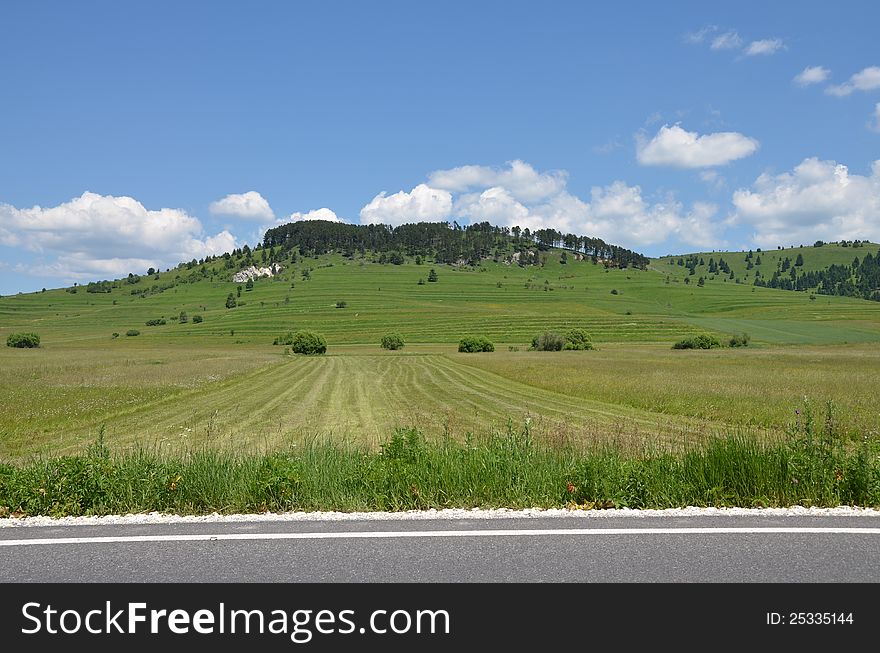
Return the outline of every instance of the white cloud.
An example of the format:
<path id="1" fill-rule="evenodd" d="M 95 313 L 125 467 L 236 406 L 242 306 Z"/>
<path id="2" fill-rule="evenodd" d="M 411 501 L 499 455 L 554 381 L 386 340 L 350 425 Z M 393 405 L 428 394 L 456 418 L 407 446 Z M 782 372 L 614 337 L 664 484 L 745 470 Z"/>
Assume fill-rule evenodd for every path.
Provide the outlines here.
<path id="1" fill-rule="evenodd" d="M 395 226 L 409 222 L 430 221 L 441 221 L 449 218 L 452 208 L 452 194 L 446 190 L 433 188 L 425 184 L 419 184 L 409 192 L 401 191 L 392 195 L 387 195 L 384 191 L 375 196 L 370 203 L 363 207 L 360 212 L 361 224 L 389 224 Z"/>
<path id="2" fill-rule="evenodd" d="M 779 50 L 783 48 L 784 46 L 783 40 L 776 38 L 752 41 L 744 50 L 745 56 L 770 55 L 774 54 Z"/>
<path id="3" fill-rule="evenodd" d="M 309 211 L 307 213 L 293 212 L 288 218 L 281 223 L 303 220 L 321 220 L 333 222 L 344 222 L 334 212 L 328 208 L 325 207 Z"/>
<path id="4" fill-rule="evenodd" d="M 731 30 L 714 38 L 710 46 L 712 50 L 723 50 L 739 48 L 742 44 L 742 39 L 736 31 Z"/>
<path id="5" fill-rule="evenodd" d="M 822 66 L 808 66 L 794 78 L 794 82 L 802 87 L 823 82 L 830 76 L 830 70 Z"/>
<path id="6" fill-rule="evenodd" d="M 751 224 L 755 229 L 753 240 L 758 246 L 769 247 L 789 243 L 808 243 L 818 239 L 832 241 L 843 239 L 880 239 L 880 160 L 874 162 L 870 176 L 852 175 L 846 166 L 830 161 L 807 158 L 791 171 L 777 175 L 763 174 L 757 178 L 752 189 L 738 189 L 733 196 L 734 212 L 731 217 L 731 224 Z"/>
<path id="7" fill-rule="evenodd" d="M 684 37 L 685 42 L 693 44 L 701 44 L 707 39 L 709 35 L 718 31 L 718 27 L 713 25 L 708 25 L 695 32 L 686 33 Z"/>
<path id="8" fill-rule="evenodd" d="M 462 192 L 476 188 L 499 186 L 504 187 L 517 199 L 523 201 L 536 201 L 559 193 L 567 184 L 567 173 L 560 171 L 551 171 L 539 174 L 531 165 L 520 160 L 509 161 L 506 168 L 473 165 L 468 165 L 450 169 L 434 171 L 428 176 L 428 183 L 431 187 L 454 192 Z"/>
<path id="9" fill-rule="evenodd" d="M 868 91 L 880 88 L 880 67 L 875 66 L 865 68 L 859 72 L 852 75 L 848 81 L 840 85 L 830 86 L 824 91 L 828 94 L 840 97 L 849 95 L 855 91 Z"/>
<path id="10" fill-rule="evenodd" d="M 144 270 L 148 267 L 170 267 L 183 261 L 229 251 L 237 246 L 235 238 L 225 230 L 213 236 L 205 236 L 200 221 L 179 209 L 148 210 L 138 201 L 130 197 L 104 196 L 85 191 L 82 196 L 50 208 L 35 207 L 22 209 L 6 204 L 0 204 L 0 242 L 21 246 L 50 260 L 29 267 L 33 273 L 76 280 L 113 277 Z"/>
<path id="11" fill-rule="evenodd" d="M 275 216 L 267 200 L 254 190 L 241 194 L 230 194 L 220 200 L 215 201 L 211 203 L 209 209 L 212 214 L 232 216 L 250 220 L 272 220 Z"/>
<path id="12" fill-rule="evenodd" d="M 875 106 L 874 112 L 871 117 L 868 123 L 868 128 L 873 131 L 880 133 L 880 101 Z"/>
<path id="13" fill-rule="evenodd" d="M 421 184 L 408 193 L 402 191 L 390 196 L 381 193 L 361 210 L 361 223 L 379 222 L 396 225 L 420 219 L 442 220 L 456 218 L 472 223 L 486 221 L 499 226 L 517 226 L 532 230 L 553 228 L 563 232 L 592 235 L 633 249 L 674 239 L 694 246 L 707 247 L 721 245 L 720 232 L 723 223 L 715 219 L 717 206 L 696 202 L 689 212 L 670 195 L 655 203 L 644 198 L 640 187 L 617 181 L 607 186 L 593 187 L 589 203 L 566 189 L 568 174 L 564 171 L 538 172 L 529 164 L 516 160 L 501 168 L 471 165 L 430 173 L 428 184 Z"/>
<path id="14" fill-rule="evenodd" d="M 702 135 L 686 131 L 676 124 L 672 126 L 664 125 L 649 142 L 642 134 L 637 135 L 637 158 L 640 164 L 654 166 L 669 166 L 683 168 L 693 168 L 719 166 L 750 155 L 758 149 L 759 145 L 758 141 L 737 132 L 721 132 Z"/>

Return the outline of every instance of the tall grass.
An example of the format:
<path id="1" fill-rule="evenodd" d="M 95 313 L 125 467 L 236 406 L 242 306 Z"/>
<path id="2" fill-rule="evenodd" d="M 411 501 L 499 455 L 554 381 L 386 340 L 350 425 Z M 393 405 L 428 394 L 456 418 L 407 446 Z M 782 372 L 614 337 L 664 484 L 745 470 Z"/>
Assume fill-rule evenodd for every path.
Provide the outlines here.
<path id="1" fill-rule="evenodd" d="M 846 442 L 836 435 L 831 408 L 819 425 L 807 403 L 797 426 L 784 441 L 768 443 L 744 436 L 731 436 L 683 453 L 655 452 L 633 453 L 607 446 L 591 451 L 539 444 L 532 437 L 529 423 L 479 438 L 470 437 L 461 443 L 450 438 L 428 443 L 417 428 L 397 429 L 378 452 L 320 442 L 269 454 L 233 454 L 212 450 L 194 451 L 185 456 L 171 457 L 143 450 L 115 457 L 100 438 L 82 455 L 38 459 L 22 465 L 0 465 L 0 515 L 92 515 L 152 512 L 191 514 L 244 512 L 338 510 L 342 511 L 490 507 L 666 508 L 688 506 L 776 507 L 781 506 L 880 506 L 880 448 L 876 441 Z"/>

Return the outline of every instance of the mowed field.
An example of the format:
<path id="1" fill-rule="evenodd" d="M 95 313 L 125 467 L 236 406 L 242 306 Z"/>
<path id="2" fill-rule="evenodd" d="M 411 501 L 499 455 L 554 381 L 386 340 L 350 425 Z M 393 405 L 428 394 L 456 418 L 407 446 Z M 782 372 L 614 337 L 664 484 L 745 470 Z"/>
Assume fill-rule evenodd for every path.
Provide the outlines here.
<path id="1" fill-rule="evenodd" d="M 609 269 L 550 252 L 545 267 L 524 269 L 488 261 L 478 270 L 431 264 L 384 265 L 334 256 L 303 258 L 275 279 L 257 281 L 254 290 L 241 292 L 237 308 L 225 309 L 225 299 L 239 284 L 208 279 L 176 286 L 145 298 L 129 292 L 189 274 L 180 268 L 103 295 L 59 290 L 0 298 L 0 338 L 14 331 L 36 331 L 43 338 L 40 350 L 0 350 L 0 459 L 20 459 L 34 454 L 79 451 L 103 430 L 110 445 L 159 447 L 172 451 L 206 446 L 239 449 L 269 449 L 319 437 L 377 448 L 397 426 L 419 426 L 428 436 L 464 438 L 529 425 L 535 435 L 553 442 L 686 445 L 735 430 L 750 429 L 762 434 L 783 434 L 806 397 L 821 413 L 828 399 L 834 402 L 840 422 L 853 436 L 876 435 L 880 384 L 880 303 L 760 288 L 715 278 L 702 287 L 683 283 L 687 269 L 658 260 L 647 271 Z M 532 336 L 546 329 L 563 331 L 576 326 L 591 333 L 597 351 L 543 353 L 526 351 Z M 271 341 L 281 333 L 310 328 L 327 336 L 328 354 L 322 357 L 289 356 Z M 674 340 L 705 331 L 723 338 L 745 331 L 753 336 L 750 348 L 706 351 L 672 351 Z M 489 336 L 496 344 L 495 353 L 458 354 L 454 343 L 468 334 Z M 878 246 L 855 249 L 832 246 L 795 250 L 843 263 Z M 377 344 L 382 334 L 399 331 L 408 343 L 402 352 L 383 352 Z M 440 281 L 418 285 L 434 266 Z M 165 316 L 167 325 L 148 327 L 145 321 Z M 171 320 L 183 310 L 191 320 L 184 325 Z M 723 253 L 732 266 L 743 253 Z M 311 269 L 311 281 L 301 278 L 304 267 Z M 125 337 L 128 329 L 139 329 L 141 336 Z"/>

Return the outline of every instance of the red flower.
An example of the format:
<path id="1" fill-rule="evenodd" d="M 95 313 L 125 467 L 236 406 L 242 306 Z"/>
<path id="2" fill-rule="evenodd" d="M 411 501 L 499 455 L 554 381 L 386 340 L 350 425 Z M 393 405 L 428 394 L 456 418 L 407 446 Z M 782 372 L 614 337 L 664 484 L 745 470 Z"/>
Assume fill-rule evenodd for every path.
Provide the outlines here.
<path id="1" fill-rule="evenodd" d="M 566 487 L 567 491 L 570 493 L 574 493 L 575 489 L 576 489 L 574 485 L 570 482 L 567 482 Z"/>

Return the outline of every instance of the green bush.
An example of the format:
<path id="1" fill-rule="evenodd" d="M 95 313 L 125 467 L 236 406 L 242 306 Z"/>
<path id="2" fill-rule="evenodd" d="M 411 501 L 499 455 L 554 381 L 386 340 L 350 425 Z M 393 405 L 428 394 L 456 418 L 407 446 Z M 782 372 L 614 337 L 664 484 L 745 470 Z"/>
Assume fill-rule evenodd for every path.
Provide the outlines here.
<path id="1" fill-rule="evenodd" d="M 346 308 L 347 306 L 347 302 L 345 301 L 337 301 L 335 307 L 338 308 Z"/>
<path id="2" fill-rule="evenodd" d="M 555 332 L 546 331 L 532 338 L 530 349 L 536 351 L 561 351 L 565 345 L 565 339 L 562 335 Z"/>
<path id="3" fill-rule="evenodd" d="M 579 328 L 575 328 L 566 333 L 564 349 L 569 350 L 592 350 L 593 348 L 590 335 L 584 330 Z"/>
<path id="4" fill-rule="evenodd" d="M 322 335 L 308 331 L 300 331 L 293 335 L 291 343 L 291 348 L 294 353 L 309 355 L 317 355 L 324 354 L 327 348 L 326 341 Z"/>
<path id="5" fill-rule="evenodd" d="M 193 324 L 202 323 L 203 321 L 203 316 L 199 315 L 194 315 L 192 319 Z"/>
<path id="6" fill-rule="evenodd" d="M 278 345 L 290 345 L 293 343 L 293 339 L 294 335 L 292 331 L 288 331 L 287 333 L 282 335 L 275 338 L 272 344 L 277 346 Z"/>
<path id="7" fill-rule="evenodd" d="M 463 338 L 459 341 L 458 350 L 460 352 L 468 353 L 485 352 L 494 352 L 494 345 L 486 338 L 482 336 L 477 337 L 473 336 L 468 336 Z"/>
<path id="8" fill-rule="evenodd" d="M 126 336 L 130 336 L 130 337 L 134 336 L 138 336 L 140 335 L 140 331 L 135 329 L 131 329 L 126 332 Z"/>
<path id="9" fill-rule="evenodd" d="M 743 333 L 739 335 L 734 335 L 730 338 L 728 343 L 730 347 L 747 347 L 750 341 L 750 337 L 747 333 Z"/>
<path id="10" fill-rule="evenodd" d="M 158 318 L 156 319 L 152 319 L 145 322 L 146 327 L 147 326 L 153 326 L 166 325 L 167 323 L 165 319 L 163 318 Z"/>
<path id="11" fill-rule="evenodd" d="M 7 339 L 7 346 L 17 348 L 36 348 L 40 346 L 40 336 L 34 333 L 11 333 Z"/>
<path id="12" fill-rule="evenodd" d="M 681 340 L 677 342 L 673 345 L 673 349 L 708 349 L 719 348 L 722 346 L 717 337 L 707 334 L 701 334 L 694 337 Z"/>
<path id="13" fill-rule="evenodd" d="M 382 348 L 388 350 L 396 350 L 404 348 L 404 341 L 402 335 L 395 333 L 387 334 L 382 337 L 380 343 Z"/>

